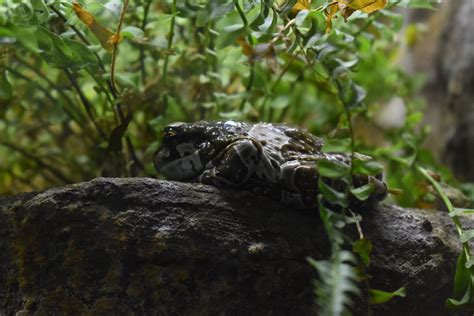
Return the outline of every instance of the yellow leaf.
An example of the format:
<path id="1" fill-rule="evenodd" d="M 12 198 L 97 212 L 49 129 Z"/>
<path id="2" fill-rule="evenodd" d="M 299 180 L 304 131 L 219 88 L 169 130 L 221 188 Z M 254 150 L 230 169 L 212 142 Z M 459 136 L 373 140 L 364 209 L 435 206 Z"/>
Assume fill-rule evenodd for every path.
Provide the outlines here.
<path id="1" fill-rule="evenodd" d="M 371 13 L 382 9 L 386 6 L 387 2 L 387 0 L 339 0 L 338 2 L 346 5 L 355 10 L 357 10 L 361 11 L 365 13 Z"/>
<path id="2" fill-rule="evenodd" d="M 347 20 L 352 14 L 352 13 L 356 11 L 352 8 L 342 3 L 338 3 L 338 6 L 342 16 L 344 19 L 346 23 L 347 21 Z"/>
<path id="3" fill-rule="evenodd" d="M 238 37 L 236 41 L 239 43 L 242 49 L 243 54 L 248 57 L 252 56 L 253 52 L 253 50 L 252 48 L 242 36 Z"/>
<path id="4" fill-rule="evenodd" d="M 297 0 L 296 4 L 292 7 L 291 12 L 291 14 L 296 15 L 299 11 L 308 10 L 310 9 L 310 4 L 311 0 Z"/>
<path id="5" fill-rule="evenodd" d="M 116 38 L 115 33 L 98 23 L 93 15 L 89 12 L 83 9 L 81 5 L 77 2 L 73 2 L 72 7 L 74 11 L 77 16 L 91 31 L 96 37 L 99 41 L 102 47 L 108 51 L 112 51 L 115 43 L 118 43 L 122 38 Z"/>
<path id="6" fill-rule="evenodd" d="M 108 44 L 114 45 L 118 43 L 122 40 L 122 37 L 123 36 L 114 34 L 110 36 L 107 41 Z"/>
<path id="7" fill-rule="evenodd" d="M 330 31 L 332 27 L 332 20 L 339 10 L 339 8 L 338 3 L 334 3 L 332 4 L 326 8 L 325 12 L 326 18 L 326 33 L 330 32 Z"/>

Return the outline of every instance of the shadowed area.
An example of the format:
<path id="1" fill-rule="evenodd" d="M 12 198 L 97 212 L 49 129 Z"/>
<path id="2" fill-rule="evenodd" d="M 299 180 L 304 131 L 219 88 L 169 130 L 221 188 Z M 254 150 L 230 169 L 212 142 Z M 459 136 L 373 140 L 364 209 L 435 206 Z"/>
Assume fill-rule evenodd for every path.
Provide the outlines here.
<path id="1" fill-rule="evenodd" d="M 293 211 L 270 200 L 245 191 L 225 190 L 203 185 L 138 178 L 130 179 L 100 178 L 92 181 L 40 192 L 0 198 L 0 314 L 12 315 L 20 311 L 31 313 L 96 313 L 179 315 L 199 314 L 212 315 L 223 313 L 227 315 L 313 315 L 316 311 L 311 280 L 318 276 L 305 260 L 308 255 L 320 260 L 328 254 L 327 241 L 316 211 Z M 418 315 L 422 313 L 432 315 L 447 315 L 442 303 L 451 294 L 453 270 L 459 249 L 448 216 L 442 212 L 410 209 L 381 205 L 376 210 L 362 210 L 364 232 L 375 244 L 370 273 L 372 287 L 392 291 L 404 284 L 407 288 L 407 299 L 398 299 L 374 311 L 387 315 Z M 366 311 L 366 306 L 357 305 L 356 314 Z"/>

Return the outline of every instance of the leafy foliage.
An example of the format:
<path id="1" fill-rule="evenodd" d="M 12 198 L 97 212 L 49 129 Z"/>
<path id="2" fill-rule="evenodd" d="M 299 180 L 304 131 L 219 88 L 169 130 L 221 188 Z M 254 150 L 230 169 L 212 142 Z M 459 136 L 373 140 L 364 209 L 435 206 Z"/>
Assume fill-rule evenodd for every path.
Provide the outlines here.
<path id="1" fill-rule="evenodd" d="M 436 165 L 430 153 L 421 146 L 429 129 L 417 127 L 423 118 L 423 103 L 414 96 L 423 81 L 419 76 L 409 76 L 395 65 L 400 48 L 394 37 L 402 25 L 402 18 L 390 10 L 396 6 L 431 8 L 431 1 L 341 0 L 254 0 L 178 1 L 124 0 L 92 1 L 40 0 L 36 1 L 0 0 L 0 194 L 13 193 L 86 180 L 99 176 L 156 176 L 151 162 L 152 154 L 160 144 L 159 135 L 163 127 L 171 121 L 193 121 L 201 119 L 233 119 L 255 121 L 287 122 L 306 127 L 327 140 L 324 150 L 351 153 L 352 167 L 321 160 L 318 167 L 322 176 L 342 182 L 337 191 L 322 180 L 318 183 L 321 193 L 320 213 L 332 246 L 330 261 L 309 261 L 321 273 L 317 289 L 318 301 L 328 314 L 337 315 L 348 311 L 357 279 L 355 256 L 342 248 L 349 240 L 341 231 L 348 224 L 357 224 L 362 236 L 353 248 L 365 268 L 370 264 L 371 243 L 365 240 L 358 224 L 362 218 L 351 213 L 347 206 L 350 194 L 362 201 L 368 198 L 373 189 L 371 185 L 356 189 L 351 186 L 351 173 L 374 175 L 385 169 L 390 187 L 402 189 L 401 194 L 391 197 L 403 205 L 433 206 L 432 181 L 418 176 L 422 166 L 437 170 L 445 181 L 454 182 L 449 172 Z M 468 306 L 471 300 L 471 257 L 467 253 L 460 256 L 454 299 L 448 302 L 453 306 Z M 397 126 L 385 126 L 377 121 L 377 114 L 392 102 L 400 102 L 406 110 L 406 117 Z M 380 302 L 403 294 L 402 289 L 391 293 L 373 290 L 373 302 Z M 377 157 L 384 165 L 355 159 L 355 150 Z M 469 212 L 453 207 L 450 214 Z M 463 293 L 469 296 L 467 304 Z"/>

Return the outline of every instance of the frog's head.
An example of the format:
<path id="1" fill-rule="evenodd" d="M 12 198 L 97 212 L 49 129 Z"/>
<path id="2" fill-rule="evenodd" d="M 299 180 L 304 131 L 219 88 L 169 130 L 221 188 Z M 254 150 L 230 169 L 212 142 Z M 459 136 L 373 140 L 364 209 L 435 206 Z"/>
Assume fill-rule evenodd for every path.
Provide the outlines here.
<path id="1" fill-rule="evenodd" d="M 168 179 L 173 180 L 186 180 L 194 178 L 203 172 L 222 149 L 230 143 L 235 138 L 236 134 L 226 123 L 216 123 L 202 121 L 193 123 L 174 123 L 167 126 L 163 129 L 163 137 L 162 144 L 154 156 L 154 164 L 156 169 Z"/>

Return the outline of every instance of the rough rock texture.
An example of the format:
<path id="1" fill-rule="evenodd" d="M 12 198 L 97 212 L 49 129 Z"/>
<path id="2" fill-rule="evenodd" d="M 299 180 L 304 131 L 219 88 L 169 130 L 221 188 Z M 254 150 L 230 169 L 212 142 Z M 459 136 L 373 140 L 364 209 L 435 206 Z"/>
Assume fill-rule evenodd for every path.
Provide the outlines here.
<path id="1" fill-rule="evenodd" d="M 314 315 L 315 310 L 311 281 L 317 274 L 304 260 L 308 255 L 318 259 L 328 254 L 327 242 L 317 214 L 286 209 L 273 202 L 244 191 L 223 190 L 208 186 L 146 179 L 101 179 L 41 192 L 0 198 L 0 314 L 79 314 L 218 315 Z M 406 284 L 408 296 L 376 309 L 374 315 L 447 315 L 442 304 L 451 292 L 454 263 L 459 249 L 447 216 L 441 212 L 406 209 L 390 206 L 380 206 L 375 210 L 365 210 L 363 227 L 375 248 L 370 272 L 372 287 L 393 290 Z"/>

